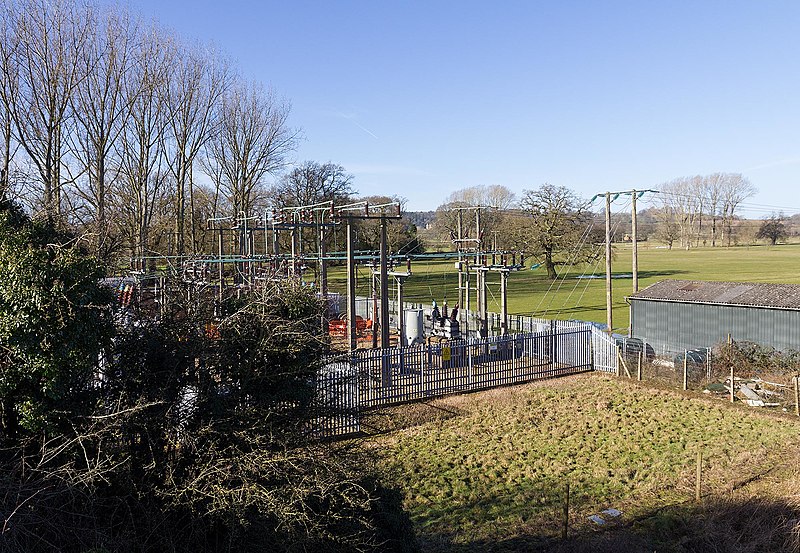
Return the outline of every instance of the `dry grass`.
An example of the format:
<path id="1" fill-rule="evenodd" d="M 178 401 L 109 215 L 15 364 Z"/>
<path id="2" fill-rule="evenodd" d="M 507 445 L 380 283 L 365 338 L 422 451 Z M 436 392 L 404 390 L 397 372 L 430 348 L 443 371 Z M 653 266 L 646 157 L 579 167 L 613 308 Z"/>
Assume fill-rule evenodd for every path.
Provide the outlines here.
<path id="1" fill-rule="evenodd" d="M 584 375 L 441 399 L 426 405 L 381 412 L 384 435 L 376 437 L 376 449 L 383 451 L 387 475 L 405 491 L 406 503 L 426 551 L 491 551 L 564 550 L 622 550 L 727 551 L 773 550 L 779 543 L 790 547 L 800 516 L 798 456 L 800 423 L 788 417 L 772 417 L 717 402 L 649 388 L 599 375 Z M 599 531 L 587 518 L 611 506 L 625 513 L 612 532 Z M 565 483 L 571 485 L 570 542 L 558 545 Z M 696 450 L 703 450 L 703 507 L 693 505 Z M 766 530 L 757 533 L 757 524 L 766 524 Z M 702 537 L 720 535 L 711 542 Z M 748 544 L 737 550 L 733 543 Z"/>

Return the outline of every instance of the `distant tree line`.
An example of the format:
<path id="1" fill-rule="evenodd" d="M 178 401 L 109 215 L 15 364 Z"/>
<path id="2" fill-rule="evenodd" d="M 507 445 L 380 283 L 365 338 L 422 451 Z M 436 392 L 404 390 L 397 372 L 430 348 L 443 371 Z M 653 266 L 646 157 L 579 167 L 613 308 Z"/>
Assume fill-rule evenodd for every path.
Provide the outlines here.
<path id="1" fill-rule="evenodd" d="M 708 175 L 677 178 L 658 187 L 660 193 L 656 195 L 658 206 L 653 213 L 657 221 L 655 236 L 671 248 L 675 242 L 686 248 L 706 245 L 714 247 L 722 245 L 731 246 L 734 242 L 735 224 L 737 213 L 742 203 L 755 194 L 756 190 L 749 180 L 737 173 L 716 173 Z"/>

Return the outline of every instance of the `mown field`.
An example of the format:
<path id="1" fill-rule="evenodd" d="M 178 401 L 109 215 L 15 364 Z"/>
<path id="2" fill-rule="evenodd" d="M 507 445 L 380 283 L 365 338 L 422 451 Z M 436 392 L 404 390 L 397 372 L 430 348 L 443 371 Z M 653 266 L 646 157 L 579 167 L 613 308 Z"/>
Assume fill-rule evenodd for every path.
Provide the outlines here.
<path id="1" fill-rule="evenodd" d="M 468 395 L 454 396 L 373 415 L 371 424 L 385 431 L 373 439 L 388 479 L 402 490 L 423 550 L 447 552 L 562 550 L 673 551 L 703 551 L 719 546 L 718 551 L 782 550 L 784 537 L 800 530 L 800 475 L 797 451 L 800 446 L 800 421 L 789 416 L 766 415 L 716 400 L 680 395 L 597 374 L 588 374 Z M 604 532 L 587 517 L 612 507 L 623 512 L 613 532 Z M 559 544 L 565 484 L 571 484 L 570 542 Z M 703 506 L 693 504 L 697 451 L 702 451 Z M 404 429 L 386 431 L 394 425 Z"/>
<path id="2" fill-rule="evenodd" d="M 640 289 L 663 279 L 713 280 L 786 283 L 800 283 L 800 243 L 774 246 L 741 246 L 728 248 L 662 249 L 653 244 L 641 244 L 639 250 Z M 509 313 L 549 318 L 572 319 L 605 322 L 605 296 L 604 263 L 602 259 L 596 266 L 574 266 L 555 282 L 548 281 L 543 268 L 523 270 L 509 275 Z M 416 261 L 412 267 L 413 276 L 406 281 L 405 296 L 407 301 L 429 303 L 434 299 L 441 304 L 446 298 L 451 306 L 457 300 L 457 275 L 453 261 L 429 262 Z M 629 312 L 625 297 L 632 292 L 631 278 L 613 279 L 614 329 L 626 330 L 629 324 Z M 619 277 L 631 273 L 631 245 L 616 245 L 613 273 Z M 489 311 L 499 312 L 499 275 L 490 275 Z M 331 274 L 331 288 L 345 291 L 344 270 L 336 268 Z M 359 295 L 369 295 L 369 270 L 362 267 L 359 272 Z M 595 279 L 580 279 L 586 274 L 602 277 Z M 528 260 L 526 265 L 531 266 L 535 260 Z"/>

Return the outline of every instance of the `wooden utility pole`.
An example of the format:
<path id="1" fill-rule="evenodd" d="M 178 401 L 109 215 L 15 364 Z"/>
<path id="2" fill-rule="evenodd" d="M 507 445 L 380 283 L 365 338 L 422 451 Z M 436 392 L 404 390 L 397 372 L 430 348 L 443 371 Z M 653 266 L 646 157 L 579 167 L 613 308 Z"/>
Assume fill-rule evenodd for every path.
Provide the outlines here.
<path id="1" fill-rule="evenodd" d="M 606 191 L 606 210 L 605 214 L 606 232 L 605 250 L 606 262 L 606 291 L 607 331 L 610 335 L 613 331 L 612 298 L 612 266 L 611 229 L 611 193 Z"/>
<path id="2" fill-rule="evenodd" d="M 388 271 L 388 249 L 387 222 L 384 217 L 380 222 L 381 233 L 380 250 L 380 270 L 379 274 L 380 282 L 380 317 L 379 315 L 380 326 L 381 348 L 390 348 L 389 306 L 388 302 L 389 294 Z"/>
<path id="3" fill-rule="evenodd" d="M 632 244 L 632 271 L 633 291 L 634 293 L 639 290 L 638 279 L 638 248 L 637 225 L 637 192 L 635 189 L 631 191 L 632 213 L 632 230 L 631 234 Z"/>
<path id="4" fill-rule="evenodd" d="M 607 316 L 608 333 L 612 333 L 612 295 L 611 272 L 611 220 L 610 207 L 612 202 L 620 195 L 631 195 L 632 199 L 632 230 L 633 252 L 632 260 L 633 270 L 633 292 L 638 291 L 638 247 L 636 203 L 636 199 L 647 192 L 658 192 L 653 190 L 630 190 L 619 192 L 607 192 L 604 194 L 596 194 L 591 200 L 591 202 L 604 195 L 606 202 L 606 282 Z"/>
<path id="5" fill-rule="evenodd" d="M 461 309 L 460 318 L 464 319 L 467 311 L 465 305 L 464 296 L 469 296 L 469 290 L 467 289 L 465 295 L 464 284 L 464 261 L 462 253 L 463 225 L 463 214 L 462 210 L 457 210 L 457 239 L 456 246 L 458 253 L 458 304 Z"/>

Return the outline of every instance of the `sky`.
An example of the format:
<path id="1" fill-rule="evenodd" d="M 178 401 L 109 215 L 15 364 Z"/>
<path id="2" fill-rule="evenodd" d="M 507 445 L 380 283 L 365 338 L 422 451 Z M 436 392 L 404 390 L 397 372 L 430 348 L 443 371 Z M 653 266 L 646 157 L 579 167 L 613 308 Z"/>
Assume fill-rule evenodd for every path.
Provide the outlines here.
<path id="1" fill-rule="evenodd" d="M 763 218 L 773 211 L 800 212 L 800 2 L 754 1 L 507 1 L 283 1 L 129 0 L 131 10 L 178 32 L 184 38 L 211 43 L 235 61 L 243 77 L 262 82 L 292 102 L 290 124 L 304 135 L 294 155 L 296 161 L 338 162 L 355 176 L 354 186 L 361 195 L 397 195 L 408 199 L 407 210 L 433 210 L 457 189 L 481 185 L 504 185 L 519 195 L 546 182 L 568 187 L 587 199 L 600 192 L 652 188 L 678 177 L 721 172 L 742 172 L 760 192 L 745 203 L 745 215 Z"/>

